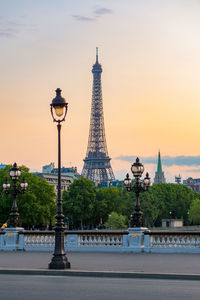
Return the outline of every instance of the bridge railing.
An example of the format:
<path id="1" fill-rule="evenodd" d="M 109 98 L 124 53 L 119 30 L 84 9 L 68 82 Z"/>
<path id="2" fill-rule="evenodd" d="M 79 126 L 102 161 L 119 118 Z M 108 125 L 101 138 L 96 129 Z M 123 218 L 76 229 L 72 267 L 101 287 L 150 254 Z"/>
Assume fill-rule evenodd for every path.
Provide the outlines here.
<path id="1" fill-rule="evenodd" d="M 175 230 L 177 231 L 154 231 L 144 232 L 144 251 L 146 252 L 173 253 L 179 253 L 177 252 L 187 253 L 191 252 L 192 253 L 200 253 L 200 231 L 179 231 Z"/>
<path id="2" fill-rule="evenodd" d="M 157 231 L 151 231 L 146 228 L 130 228 L 126 231 L 109 231 L 103 230 L 93 231 L 95 230 L 87 231 L 65 231 L 64 240 L 64 246 L 66 251 L 90 251 L 113 252 L 142 252 L 173 253 L 200 253 L 200 231 L 165 231 L 161 230 Z M 4 232 L 0 232 L 0 249 L 5 251 L 12 250 L 39 251 L 54 251 L 55 241 L 54 231 L 32 231 L 22 230 L 18 231 L 8 227 Z"/>
<path id="3" fill-rule="evenodd" d="M 65 231 L 64 245 L 66 251 L 118 251 L 122 248 L 127 246 L 127 239 L 128 231 L 123 231 L 125 232 L 119 231 Z M 21 237 L 22 244 L 20 247 L 27 251 L 46 251 L 54 249 L 55 242 L 54 231 L 22 231 L 18 233 Z"/>

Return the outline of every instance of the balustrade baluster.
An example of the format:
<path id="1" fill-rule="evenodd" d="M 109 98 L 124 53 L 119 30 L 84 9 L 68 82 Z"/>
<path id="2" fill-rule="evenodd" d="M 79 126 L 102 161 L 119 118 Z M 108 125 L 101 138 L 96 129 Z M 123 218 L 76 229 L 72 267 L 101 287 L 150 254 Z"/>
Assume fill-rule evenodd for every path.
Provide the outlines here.
<path id="1" fill-rule="evenodd" d="M 161 239 L 161 246 L 162 248 L 165 247 L 165 236 L 162 236 Z"/>
<path id="2" fill-rule="evenodd" d="M 156 247 L 156 237 L 153 236 L 151 237 L 152 241 L 152 247 Z"/>
<path id="3" fill-rule="evenodd" d="M 200 247 L 200 236 L 198 237 L 196 237 L 196 247 Z"/>
<path id="4" fill-rule="evenodd" d="M 171 247 L 175 247 L 175 237 L 173 236 L 171 240 Z"/>
<path id="5" fill-rule="evenodd" d="M 105 238 L 105 246 L 108 246 L 108 236 L 106 234 L 104 240 Z"/>
<path id="6" fill-rule="evenodd" d="M 166 242 L 166 247 L 168 248 L 170 244 L 170 237 L 168 235 Z"/>
<path id="7" fill-rule="evenodd" d="M 92 246 L 92 236 L 90 236 L 92 235 L 88 236 L 88 246 Z"/>
<path id="8" fill-rule="evenodd" d="M 195 237 L 193 235 L 191 238 L 191 244 L 190 242 L 191 248 L 195 248 Z"/>
<path id="9" fill-rule="evenodd" d="M 185 247 L 190 247 L 190 237 L 185 237 Z"/>
<path id="10" fill-rule="evenodd" d="M 181 247 L 181 236 L 178 236 L 177 239 L 177 247 Z"/>

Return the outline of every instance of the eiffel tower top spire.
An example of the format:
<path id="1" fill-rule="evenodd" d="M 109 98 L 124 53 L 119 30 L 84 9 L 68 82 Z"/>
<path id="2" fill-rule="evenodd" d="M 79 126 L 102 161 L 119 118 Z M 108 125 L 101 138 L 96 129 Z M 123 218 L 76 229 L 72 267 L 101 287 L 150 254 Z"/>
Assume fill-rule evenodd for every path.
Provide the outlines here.
<path id="1" fill-rule="evenodd" d="M 98 63 L 98 47 L 96 47 L 96 63 Z"/>
<path id="2" fill-rule="evenodd" d="M 92 69 L 92 73 L 102 73 L 102 69 L 101 65 L 98 60 L 98 47 L 96 47 L 96 60 L 95 64 L 94 64 Z"/>

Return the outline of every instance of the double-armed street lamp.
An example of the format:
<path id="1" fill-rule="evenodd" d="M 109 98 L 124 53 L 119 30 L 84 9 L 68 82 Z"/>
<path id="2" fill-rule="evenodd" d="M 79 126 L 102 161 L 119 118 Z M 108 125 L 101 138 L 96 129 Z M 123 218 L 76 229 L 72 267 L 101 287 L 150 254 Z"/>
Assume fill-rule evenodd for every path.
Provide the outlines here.
<path id="1" fill-rule="evenodd" d="M 58 179 L 57 202 L 57 210 L 55 218 L 56 218 L 55 233 L 55 244 L 54 253 L 51 261 L 49 264 L 49 269 L 65 269 L 70 268 L 70 264 L 68 261 L 64 248 L 64 228 L 65 230 L 64 221 L 64 217 L 62 205 L 61 192 L 61 139 L 60 135 L 61 129 L 61 122 L 65 121 L 65 116 L 66 118 L 68 104 L 65 100 L 61 95 L 61 89 L 58 88 L 56 91 L 56 97 L 53 99 L 51 105 L 50 103 L 52 117 L 54 122 L 57 122 L 58 136 Z"/>
<path id="2" fill-rule="evenodd" d="M 9 184 L 7 177 L 5 183 L 3 184 L 3 188 L 6 194 L 11 194 L 13 197 L 13 202 L 10 215 L 9 216 L 8 223 L 8 227 L 10 228 L 14 228 L 19 227 L 19 214 L 16 199 L 18 194 L 23 194 L 27 188 L 28 184 L 25 180 L 25 178 L 24 177 L 20 185 L 20 189 L 17 185 L 17 182 L 19 179 L 21 175 L 21 172 L 16 163 L 15 162 L 9 173 L 11 180 L 12 178 L 13 184 L 12 188 L 10 188 L 10 182 Z"/>
<path id="3" fill-rule="evenodd" d="M 130 178 L 128 172 L 125 179 L 124 180 L 124 184 L 128 192 L 135 192 L 136 196 L 136 204 L 134 208 L 134 210 L 131 216 L 130 225 L 131 228 L 136 227 L 142 227 L 143 225 L 143 217 L 140 204 L 139 197 L 140 192 L 142 192 L 147 191 L 150 185 L 150 178 L 148 173 L 146 173 L 146 177 L 142 180 L 140 179 L 144 171 L 144 167 L 142 163 L 140 163 L 139 158 L 136 158 L 136 162 L 132 164 L 131 169 L 132 172 L 135 179 L 134 185 L 133 183 L 132 185 L 132 181 Z"/>

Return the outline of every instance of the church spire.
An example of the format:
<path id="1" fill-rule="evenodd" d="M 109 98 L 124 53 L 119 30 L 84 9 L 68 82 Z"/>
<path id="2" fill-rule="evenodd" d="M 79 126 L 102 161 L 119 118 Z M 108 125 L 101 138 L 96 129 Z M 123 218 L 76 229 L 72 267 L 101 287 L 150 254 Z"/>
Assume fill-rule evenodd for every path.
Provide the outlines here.
<path id="1" fill-rule="evenodd" d="M 161 160 L 160 151 L 159 149 L 158 156 L 158 160 L 157 169 L 157 173 L 161 174 L 162 172 L 162 165 Z"/>
<path id="2" fill-rule="evenodd" d="M 166 183 L 166 180 L 164 176 L 164 172 L 162 171 L 162 167 L 161 158 L 160 151 L 159 149 L 158 156 L 158 161 L 157 168 L 157 172 L 155 172 L 154 184 L 159 183 Z"/>

